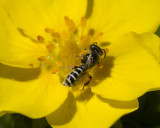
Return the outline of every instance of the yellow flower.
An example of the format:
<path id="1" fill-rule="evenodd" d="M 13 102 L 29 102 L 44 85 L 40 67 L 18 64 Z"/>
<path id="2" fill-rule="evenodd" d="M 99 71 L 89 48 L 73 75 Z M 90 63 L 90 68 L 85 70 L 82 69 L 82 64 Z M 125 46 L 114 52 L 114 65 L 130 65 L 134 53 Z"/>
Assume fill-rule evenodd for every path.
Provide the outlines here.
<path id="1" fill-rule="evenodd" d="M 0 92 L 0 112 L 13 112 L 20 113 L 32 118 L 38 118 L 46 116 L 49 123 L 55 127 L 83 127 L 85 128 L 90 127 L 94 128 L 101 127 L 109 127 L 118 119 L 123 115 L 137 109 L 138 105 L 137 98 L 151 89 L 160 87 L 160 68 L 158 63 L 159 53 L 155 52 L 158 45 L 154 46 L 150 45 L 151 43 L 158 44 L 160 41 L 158 37 L 153 34 L 142 32 L 155 32 L 159 25 L 160 17 L 159 11 L 160 1 L 156 0 L 151 1 L 149 0 L 129 0 L 114 1 L 104 0 L 91 1 L 81 0 L 29 0 L 2 0 L 0 3 L 0 22 L 1 26 L 0 33 L 0 64 Z M 96 41 L 100 47 L 108 50 L 106 58 L 100 58 L 101 68 L 96 67 L 91 71 L 93 78 L 89 85 L 82 90 L 83 85 L 87 80 L 86 75 L 82 76 L 74 87 L 67 87 L 62 85 L 65 78 L 72 70 L 68 69 L 73 66 L 80 65 L 80 58 L 75 56 L 83 55 L 83 48 L 87 48 Z"/>

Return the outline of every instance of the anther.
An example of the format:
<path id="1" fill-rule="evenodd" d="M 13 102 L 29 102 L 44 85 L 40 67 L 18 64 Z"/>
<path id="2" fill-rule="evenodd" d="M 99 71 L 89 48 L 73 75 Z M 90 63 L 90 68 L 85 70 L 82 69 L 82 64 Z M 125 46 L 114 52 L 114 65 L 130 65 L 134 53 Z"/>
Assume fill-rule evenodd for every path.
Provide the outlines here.
<path id="1" fill-rule="evenodd" d="M 28 64 L 30 65 L 28 66 L 33 68 L 33 64 Z"/>
<path id="2" fill-rule="evenodd" d="M 50 33 L 50 34 L 54 33 L 54 30 L 49 28 L 45 28 L 45 32 Z"/>
<path id="3" fill-rule="evenodd" d="M 52 74 L 55 74 L 56 73 L 58 69 L 54 67 L 54 68 L 51 69 Z"/>
<path id="4" fill-rule="evenodd" d="M 46 57 L 42 56 L 37 59 L 40 61 L 46 61 Z"/>
<path id="5" fill-rule="evenodd" d="M 86 47 L 88 47 L 90 42 L 90 37 L 87 35 L 86 35 L 82 37 L 81 38 L 80 42 Z"/>
<path id="6" fill-rule="evenodd" d="M 103 68 L 103 65 L 101 64 L 96 65 L 99 67 L 97 68 Z"/>
<path id="7" fill-rule="evenodd" d="M 49 44 L 45 47 L 49 50 L 53 50 L 55 47 L 53 44 Z"/>
<path id="8" fill-rule="evenodd" d="M 98 32 L 94 34 L 93 38 L 96 39 L 103 35 L 103 32 Z"/>
<path id="9" fill-rule="evenodd" d="M 43 37 L 39 35 L 38 34 L 37 39 L 40 43 L 44 43 L 44 39 L 45 41 L 44 37 Z"/>
<path id="10" fill-rule="evenodd" d="M 65 31 L 62 32 L 62 36 L 65 40 L 66 39 L 69 37 L 69 34 Z"/>
<path id="11" fill-rule="evenodd" d="M 52 35 L 54 37 L 55 37 L 59 38 L 60 36 L 61 35 L 57 32 L 53 32 Z"/>
<path id="12" fill-rule="evenodd" d="M 69 55 L 66 53 L 62 53 L 62 55 L 61 55 L 63 59 L 67 58 Z"/>
<path id="13" fill-rule="evenodd" d="M 81 19 L 81 26 L 84 28 L 85 27 L 87 23 L 86 24 L 86 19 L 87 18 L 83 17 Z"/>
<path id="14" fill-rule="evenodd" d="M 67 26 L 70 24 L 70 19 L 66 16 L 65 15 L 64 20 Z"/>
<path id="15" fill-rule="evenodd" d="M 71 21 L 66 15 L 64 18 L 64 19 L 67 26 L 69 30 L 70 31 L 74 32 L 75 30 L 75 25 L 72 19 Z"/>
<path id="16" fill-rule="evenodd" d="M 56 61 L 56 65 L 59 67 L 63 66 L 62 65 L 62 62 L 60 61 Z"/>

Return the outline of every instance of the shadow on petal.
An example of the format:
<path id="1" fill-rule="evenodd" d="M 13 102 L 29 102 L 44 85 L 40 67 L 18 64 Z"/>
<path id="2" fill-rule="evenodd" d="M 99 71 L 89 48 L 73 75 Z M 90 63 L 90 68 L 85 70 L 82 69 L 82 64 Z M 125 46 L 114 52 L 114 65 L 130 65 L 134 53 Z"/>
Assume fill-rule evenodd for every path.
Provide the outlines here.
<path id="1" fill-rule="evenodd" d="M 87 4 L 88 2 L 87 7 L 87 8 L 86 12 L 85 17 L 88 18 L 92 15 L 93 10 L 94 0 L 87 0 Z"/>
<path id="2" fill-rule="evenodd" d="M 71 121 L 73 118 L 77 110 L 76 103 L 74 96 L 73 96 L 71 92 L 70 94 L 69 92 L 68 97 L 60 107 L 55 111 L 51 114 L 47 116 L 47 118 L 48 122 L 49 122 L 54 125 L 62 125 L 67 123 Z"/>
<path id="3" fill-rule="evenodd" d="M 79 96 L 76 97 L 76 100 L 80 102 L 87 103 L 94 95 L 94 93 L 92 93 L 90 88 L 87 88 L 87 89 L 81 92 Z"/>
<path id="4" fill-rule="evenodd" d="M 92 83 L 95 83 L 90 86 L 96 86 L 102 82 L 102 81 L 107 79 L 107 78 L 111 77 L 112 67 L 113 69 L 115 57 L 111 56 L 107 56 L 106 58 L 102 59 L 102 61 L 100 62 L 103 66 L 104 67 L 96 70 L 95 71 L 93 75 L 93 78 Z"/>
<path id="5" fill-rule="evenodd" d="M 41 72 L 40 68 L 25 68 L 27 69 L 23 68 L 11 67 L 6 65 L 0 64 L 0 77 L 8 79 L 13 79 L 17 81 L 27 81 L 32 80 L 38 78 Z"/>
<path id="6" fill-rule="evenodd" d="M 127 101 L 121 101 L 109 99 L 104 98 L 100 96 L 97 96 L 99 99 L 100 100 L 105 103 L 107 103 L 111 106 L 115 108 L 124 109 L 130 109 L 135 108 L 139 105 L 138 104 L 137 100 Z"/>

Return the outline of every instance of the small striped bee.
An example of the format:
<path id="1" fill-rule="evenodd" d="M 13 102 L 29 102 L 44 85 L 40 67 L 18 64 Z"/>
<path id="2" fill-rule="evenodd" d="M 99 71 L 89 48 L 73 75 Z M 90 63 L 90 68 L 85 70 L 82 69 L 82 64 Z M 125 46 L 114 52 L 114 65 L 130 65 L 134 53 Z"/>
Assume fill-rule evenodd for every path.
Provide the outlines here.
<path id="1" fill-rule="evenodd" d="M 71 87 L 78 79 L 79 78 L 89 69 L 93 67 L 94 67 L 99 64 L 100 57 L 104 54 L 104 58 L 106 55 L 106 53 L 104 49 L 101 49 L 98 45 L 97 47 L 97 42 L 93 43 L 91 46 L 90 44 L 89 53 L 85 54 L 87 55 L 82 55 L 83 59 L 82 57 L 81 62 L 82 64 L 80 66 L 76 66 L 72 67 L 72 69 L 76 69 L 72 71 L 67 77 L 64 81 L 63 84 L 65 86 Z M 92 77 L 93 76 L 89 75 L 89 79 L 91 80 L 85 83 L 84 84 L 83 88 L 84 90 L 84 86 L 88 85 L 92 79 Z"/>

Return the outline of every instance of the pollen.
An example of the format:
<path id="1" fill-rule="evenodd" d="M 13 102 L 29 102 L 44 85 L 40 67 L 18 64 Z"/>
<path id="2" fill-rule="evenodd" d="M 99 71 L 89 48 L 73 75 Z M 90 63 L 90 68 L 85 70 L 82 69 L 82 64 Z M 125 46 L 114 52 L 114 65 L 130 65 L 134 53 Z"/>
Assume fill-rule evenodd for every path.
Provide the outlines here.
<path id="1" fill-rule="evenodd" d="M 94 29 L 87 26 L 87 19 L 84 17 L 81 18 L 78 24 L 75 23 L 72 19 L 67 16 L 65 16 L 63 21 L 65 26 L 62 27 L 65 29 L 59 30 L 58 30 L 54 28 L 44 28 L 45 36 L 37 35 L 37 39 L 39 42 L 44 44 L 48 51 L 48 55 L 46 56 L 41 56 L 37 58 L 40 63 L 41 67 L 54 75 L 59 75 L 62 84 L 68 74 L 73 70 L 72 67 L 82 65 L 81 61 L 82 57 L 88 53 L 90 45 L 94 43 L 94 42 L 98 42 L 101 43 L 97 40 L 99 40 L 103 34 L 102 32 L 99 32 Z M 85 78 L 81 78 L 79 84 L 73 89 L 77 90 L 81 90 L 82 86 L 81 85 L 85 80 L 86 82 Z M 96 65 L 100 68 L 103 68 L 103 65 Z"/>
<path id="2" fill-rule="evenodd" d="M 86 28 L 85 27 L 87 23 L 86 24 L 86 19 L 87 18 L 83 17 L 81 19 L 81 24 L 82 28 Z"/>
<path id="3" fill-rule="evenodd" d="M 53 50 L 55 47 L 53 44 L 49 44 L 45 47 L 49 50 Z"/>
<path id="4" fill-rule="evenodd" d="M 51 70 L 52 74 L 54 74 L 59 70 L 57 68 L 53 67 Z"/>
<path id="5" fill-rule="evenodd" d="M 52 35 L 54 37 L 55 37 L 59 38 L 60 36 L 61 35 L 57 32 L 53 32 Z"/>
<path id="6" fill-rule="evenodd" d="M 73 20 L 69 19 L 66 15 L 64 18 L 64 20 L 67 26 L 69 31 L 74 32 L 75 30 L 75 22 L 74 24 Z"/>
<path id="7" fill-rule="evenodd" d="M 54 33 L 54 29 L 46 28 L 45 31 L 46 32 L 51 34 Z"/>
<path id="8" fill-rule="evenodd" d="M 40 43 L 44 43 L 45 40 L 44 37 L 43 37 L 39 35 L 38 34 L 37 39 Z"/>
<path id="9" fill-rule="evenodd" d="M 46 57 L 42 56 L 37 59 L 40 61 L 46 61 Z"/>

